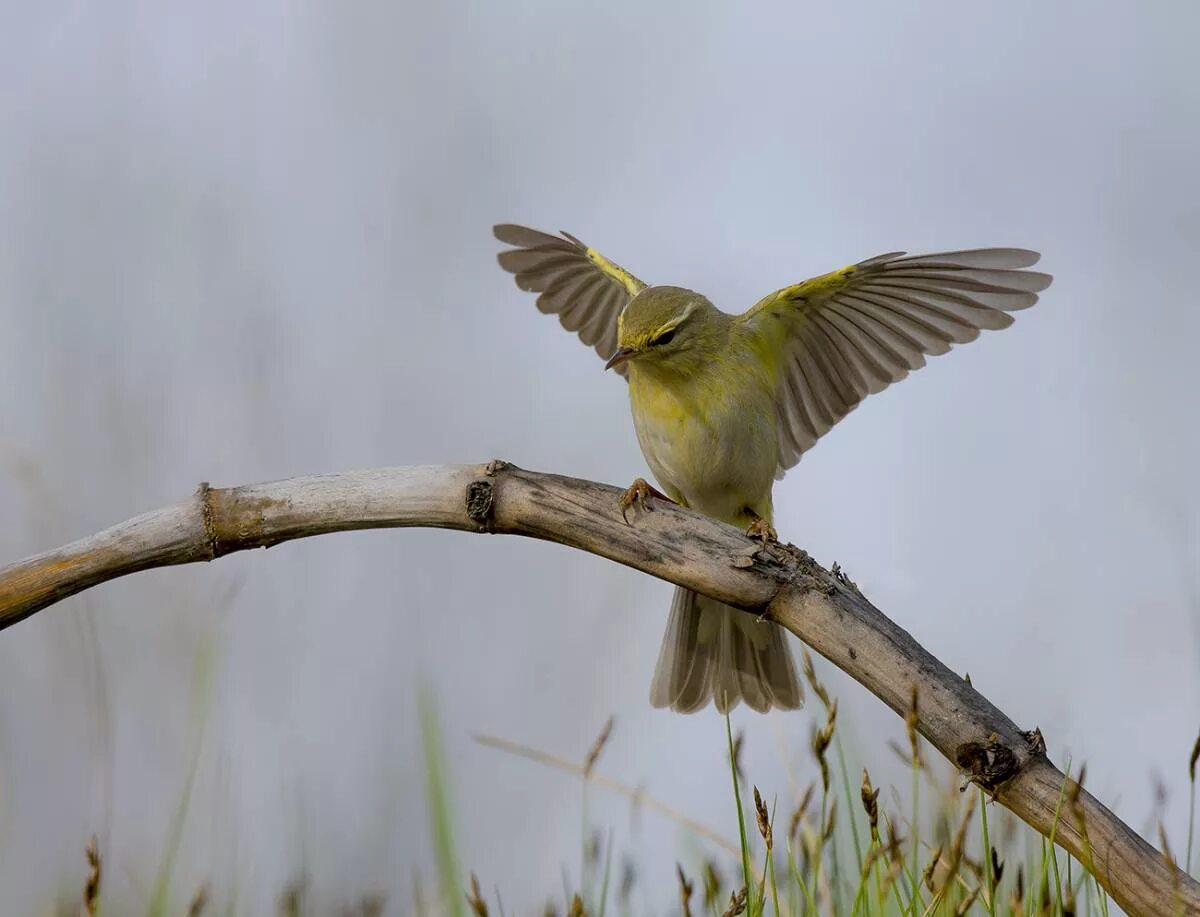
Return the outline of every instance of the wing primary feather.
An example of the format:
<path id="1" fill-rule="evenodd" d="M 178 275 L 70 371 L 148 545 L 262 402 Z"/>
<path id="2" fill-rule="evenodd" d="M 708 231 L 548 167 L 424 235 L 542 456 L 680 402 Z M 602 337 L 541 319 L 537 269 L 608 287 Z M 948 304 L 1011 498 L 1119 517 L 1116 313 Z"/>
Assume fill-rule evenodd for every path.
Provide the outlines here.
<path id="1" fill-rule="evenodd" d="M 906 255 L 888 260 L 897 264 L 948 264 L 966 268 L 1015 269 L 1030 267 L 1038 263 L 1041 253 L 1027 249 L 998 247 L 993 248 L 960 250 L 918 255 Z"/>

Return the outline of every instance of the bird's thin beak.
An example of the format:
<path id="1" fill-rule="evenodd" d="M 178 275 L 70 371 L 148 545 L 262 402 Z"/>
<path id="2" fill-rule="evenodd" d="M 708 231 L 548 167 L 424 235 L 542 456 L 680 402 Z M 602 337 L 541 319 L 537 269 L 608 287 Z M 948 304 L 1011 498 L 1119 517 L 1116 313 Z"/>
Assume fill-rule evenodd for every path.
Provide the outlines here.
<path id="1" fill-rule="evenodd" d="M 617 366 L 629 360 L 637 352 L 631 348 L 619 348 L 606 363 L 604 368 L 607 370 Z"/>

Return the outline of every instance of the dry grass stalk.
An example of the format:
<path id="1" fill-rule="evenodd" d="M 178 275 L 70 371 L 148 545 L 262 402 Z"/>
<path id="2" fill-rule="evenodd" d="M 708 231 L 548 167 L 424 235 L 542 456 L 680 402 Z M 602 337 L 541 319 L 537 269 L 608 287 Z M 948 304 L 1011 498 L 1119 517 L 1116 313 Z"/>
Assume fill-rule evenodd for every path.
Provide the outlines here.
<path id="1" fill-rule="evenodd" d="M 478 917 L 488 917 L 488 909 L 486 901 L 483 899 L 477 877 L 472 871 L 470 874 L 470 886 L 468 891 L 465 896 L 468 904 L 474 914 Z"/>
<path id="2" fill-rule="evenodd" d="M 680 896 L 681 910 L 683 917 L 692 917 L 690 903 L 694 887 L 692 882 L 688 880 L 683 870 L 681 865 L 677 863 L 677 874 L 680 888 L 679 892 Z"/>
<path id="3" fill-rule="evenodd" d="M 1192 783 L 1196 783 L 1196 774 L 1197 762 L 1200 761 L 1200 735 L 1198 735 L 1191 752 L 1189 760 L 1189 778 Z"/>
<path id="4" fill-rule="evenodd" d="M 95 835 L 90 838 L 85 851 L 86 858 L 88 865 L 88 872 L 85 882 L 83 894 L 83 905 L 85 913 L 90 917 L 94 917 L 98 913 L 102 874 L 101 859 L 97 843 L 97 839 Z"/>
<path id="5" fill-rule="evenodd" d="M 610 716 L 586 756 L 583 768 L 583 774 L 585 778 L 590 778 L 596 764 L 611 735 L 615 722 L 615 716 Z"/>
<path id="6" fill-rule="evenodd" d="M 626 796 L 637 805 L 643 805 L 674 821 L 696 834 L 704 837 L 736 857 L 741 855 L 740 847 L 733 843 L 709 826 L 697 821 L 679 810 L 647 794 L 640 788 L 634 787 L 594 771 L 590 779 L 593 785 L 600 785 Z M 497 749 L 570 773 L 582 776 L 584 771 L 581 765 L 543 751 L 502 738 L 484 735 L 475 735 L 474 740 L 479 744 Z"/>
<path id="7" fill-rule="evenodd" d="M 571 904 L 567 917 L 586 917 L 587 913 L 580 895 L 576 893 L 573 898 Z"/>

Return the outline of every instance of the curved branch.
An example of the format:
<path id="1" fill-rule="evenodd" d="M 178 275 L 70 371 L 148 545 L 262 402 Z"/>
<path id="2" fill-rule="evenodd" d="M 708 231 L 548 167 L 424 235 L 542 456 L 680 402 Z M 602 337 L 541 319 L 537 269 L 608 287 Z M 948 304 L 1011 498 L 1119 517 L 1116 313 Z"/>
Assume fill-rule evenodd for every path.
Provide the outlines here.
<path id="1" fill-rule="evenodd" d="M 522 535 L 556 542 L 602 556 L 755 613 L 768 614 L 903 716 L 918 691 L 919 732 L 994 798 L 1089 867 L 1106 890 L 1128 912 L 1142 914 L 1200 913 L 1200 886 L 1050 762 L 1038 731 L 1024 732 L 970 685 L 920 646 L 913 637 L 877 610 L 835 566 L 832 573 L 792 546 L 761 546 L 730 526 L 662 501 L 627 525 L 617 508 L 618 490 L 598 483 L 530 472 L 495 461 L 483 466 L 425 466 L 322 475 L 227 489 L 202 486 L 190 501 L 142 515 L 86 539 L 0 569 L 0 628 L 7 627 L 52 604 L 108 580 L 153 567 L 212 560 L 224 554 L 337 531 L 382 527 L 420 526 Z"/>

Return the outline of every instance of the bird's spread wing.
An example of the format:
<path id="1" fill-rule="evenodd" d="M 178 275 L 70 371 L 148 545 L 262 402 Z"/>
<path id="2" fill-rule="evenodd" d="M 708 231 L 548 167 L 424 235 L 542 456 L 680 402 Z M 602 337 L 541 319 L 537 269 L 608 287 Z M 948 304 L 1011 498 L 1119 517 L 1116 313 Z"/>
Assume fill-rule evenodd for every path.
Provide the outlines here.
<path id="1" fill-rule="evenodd" d="M 518 288 L 539 293 L 537 304 L 540 311 L 557 315 L 564 328 L 576 333 L 606 361 L 617 351 L 617 318 L 632 297 L 645 288 L 646 284 L 577 239 L 564 232 L 559 237 L 512 224 L 494 226 L 494 234 L 498 240 L 514 247 L 497 255 L 501 267 L 514 274 Z M 623 374 L 627 369 L 622 366 L 617 370 Z"/>
<path id="2" fill-rule="evenodd" d="M 871 393 L 878 392 L 925 364 L 925 356 L 946 353 L 952 345 L 974 340 L 983 329 L 1003 329 L 1014 322 L 1008 312 L 1032 306 L 1051 281 L 1050 275 L 1026 270 L 1041 257 L 1035 252 L 1010 247 L 909 256 L 899 252 L 881 255 L 783 289 L 767 296 L 741 317 L 763 355 L 777 370 L 778 456 L 779 474 L 796 463 L 804 452 Z"/>

